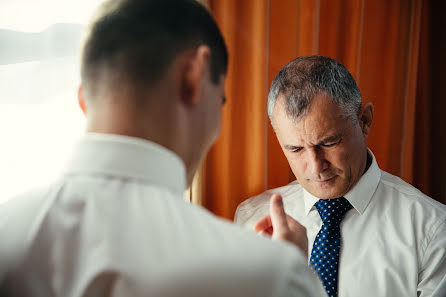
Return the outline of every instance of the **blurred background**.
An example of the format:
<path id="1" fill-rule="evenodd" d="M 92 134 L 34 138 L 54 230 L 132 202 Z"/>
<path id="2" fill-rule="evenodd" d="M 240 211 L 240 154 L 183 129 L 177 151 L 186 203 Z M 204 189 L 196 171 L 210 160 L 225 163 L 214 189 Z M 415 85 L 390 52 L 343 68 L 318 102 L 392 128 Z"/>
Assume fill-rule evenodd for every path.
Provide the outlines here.
<path id="1" fill-rule="evenodd" d="M 223 108 L 223 124 L 220 138 L 204 162 L 184 198 L 209 209 L 221 217 L 232 219 L 238 203 L 267 189 L 284 185 L 295 180 L 269 123 L 266 111 L 266 101 L 269 85 L 277 71 L 289 61 L 299 56 L 317 54 L 329 56 L 340 61 L 351 71 L 361 90 L 364 102 L 372 102 L 375 107 L 375 117 L 368 143 L 382 169 L 399 176 L 435 199 L 446 203 L 446 21 L 442 14 L 446 9 L 446 2 L 438 0 L 202 0 L 215 17 L 225 37 L 229 50 L 230 62 L 226 88 L 227 103 Z M 82 31 L 92 12 L 101 0 L 1 0 L 0 5 L 0 203 L 15 194 L 53 178 L 64 163 L 75 140 L 83 134 L 85 121 L 77 105 L 77 87 L 79 82 L 78 57 Z"/>
<path id="2" fill-rule="evenodd" d="M 58 0 L 0 0 L 0 173 L 0 202 L 6 201 L 13 195 L 50 180 L 56 176 L 69 154 L 74 141 L 82 135 L 85 127 L 85 120 L 77 104 L 77 88 L 80 80 L 78 59 L 80 43 L 83 29 L 94 9 L 101 1 L 91 0 L 62 1 Z"/>

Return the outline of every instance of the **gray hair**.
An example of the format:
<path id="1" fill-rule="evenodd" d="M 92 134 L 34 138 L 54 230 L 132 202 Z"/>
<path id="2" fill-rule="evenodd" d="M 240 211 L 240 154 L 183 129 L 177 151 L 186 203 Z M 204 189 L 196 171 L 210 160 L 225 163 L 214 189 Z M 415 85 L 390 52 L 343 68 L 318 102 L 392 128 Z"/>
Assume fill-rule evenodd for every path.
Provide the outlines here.
<path id="1" fill-rule="evenodd" d="M 317 95 L 324 92 L 333 100 L 338 103 L 345 113 L 346 117 L 356 122 L 358 114 L 360 113 L 362 101 L 360 92 L 353 77 L 345 66 L 333 59 L 323 56 L 308 56 L 297 58 L 286 65 L 277 73 L 272 83 L 268 97 L 268 114 L 273 124 L 273 114 L 278 95 L 283 95 L 285 100 L 284 104 L 287 115 L 297 121 L 307 113 L 313 99 Z"/>

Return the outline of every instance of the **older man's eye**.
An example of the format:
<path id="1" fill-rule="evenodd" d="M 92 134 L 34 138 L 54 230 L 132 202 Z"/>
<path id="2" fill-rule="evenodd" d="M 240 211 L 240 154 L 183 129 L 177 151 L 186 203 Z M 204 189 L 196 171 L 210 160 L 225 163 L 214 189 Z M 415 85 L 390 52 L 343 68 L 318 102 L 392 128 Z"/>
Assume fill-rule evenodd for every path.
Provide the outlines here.
<path id="1" fill-rule="evenodd" d="M 341 141 L 341 139 L 337 140 L 333 142 L 331 142 L 320 144 L 324 147 L 332 147 L 340 143 Z"/>
<path id="2" fill-rule="evenodd" d="M 337 143 L 338 142 L 334 143 L 326 143 L 321 145 L 325 147 L 330 147 L 336 145 Z"/>
<path id="3" fill-rule="evenodd" d="M 293 152 L 298 152 L 302 150 L 302 148 L 300 147 L 296 147 L 298 148 L 293 148 L 293 149 L 289 151 Z"/>

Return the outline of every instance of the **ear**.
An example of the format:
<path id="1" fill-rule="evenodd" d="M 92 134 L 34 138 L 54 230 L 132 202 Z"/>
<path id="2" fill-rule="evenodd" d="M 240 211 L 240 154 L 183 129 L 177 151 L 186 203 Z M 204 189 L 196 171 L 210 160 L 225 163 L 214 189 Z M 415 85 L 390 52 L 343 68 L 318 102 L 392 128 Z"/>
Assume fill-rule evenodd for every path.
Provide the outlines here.
<path id="1" fill-rule="evenodd" d="M 361 113 L 359 117 L 359 123 L 363 134 L 366 139 L 369 134 L 370 129 L 373 119 L 373 115 L 374 111 L 373 110 L 373 104 L 369 102 L 365 104 L 362 108 Z"/>
<path id="2" fill-rule="evenodd" d="M 79 106 L 86 117 L 87 114 L 87 110 L 85 101 L 83 93 L 83 91 L 82 82 L 79 86 L 78 91 L 78 102 Z"/>
<path id="3" fill-rule="evenodd" d="M 201 45 L 192 52 L 185 55 L 185 62 L 184 67 L 181 68 L 180 79 L 180 95 L 183 102 L 188 105 L 196 105 L 201 99 L 201 89 L 206 78 L 207 73 L 209 66 L 211 52 L 209 47 L 205 45 Z"/>

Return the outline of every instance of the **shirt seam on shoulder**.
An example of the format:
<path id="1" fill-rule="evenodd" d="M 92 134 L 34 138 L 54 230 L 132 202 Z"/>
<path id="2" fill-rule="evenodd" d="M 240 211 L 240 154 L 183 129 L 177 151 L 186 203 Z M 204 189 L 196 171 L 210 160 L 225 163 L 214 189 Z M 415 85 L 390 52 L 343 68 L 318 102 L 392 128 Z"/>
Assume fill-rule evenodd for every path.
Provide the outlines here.
<path id="1" fill-rule="evenodd" d="M 421 263 L 423 263 L 425 259 L 426 252 L 429 246 L 433 239 L 434 238 L 435 238 L 437 233 L 438 233 L 442 226 L 446 225 L 446 220 L 440 221 L 437 226 L 435 226 L 431 229 L 435 230 L 429 234 L 429 235 L 425 237 L 425 246 L 423 249 L 422 253 Z"/>
<path id="2" fill-rule="evenodd" d="M 392 182 L 387 180 L 381 179 L 381 181 L 383 184 L 396 190 L 400 193 L 407 194 L 405 195 L 411 196 L 414 198 L 421 196 L 420 194 L 422 194 L 420 191 L 414 187 L 414 189 L 416 189 L 416 191 L 408 191 L 400 187 L 396 184 Z"/>
<path id="3" fill-rule="evenodd" d="M 441 211 L 445 216 L 446 218 L 446 211 L 443 210 L 439 208 L 436 204 L 432 203 L 432 201 L 437 201 L 431 197 L 428 196 L 416 188 L 412 186 L 415 190 L 416 191 L 408 191 L 389 181 L 383 180 L 380 181 L 385 185 L 397 191 L 402 194 L 407 195 L 407 197 L 416 201 L 421 201 L 421 200 L 437 210 Z M 430 199 L 425 199 L 428 198 Z"/>

